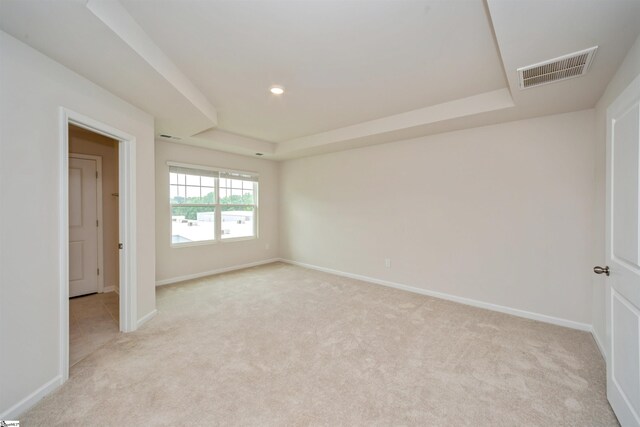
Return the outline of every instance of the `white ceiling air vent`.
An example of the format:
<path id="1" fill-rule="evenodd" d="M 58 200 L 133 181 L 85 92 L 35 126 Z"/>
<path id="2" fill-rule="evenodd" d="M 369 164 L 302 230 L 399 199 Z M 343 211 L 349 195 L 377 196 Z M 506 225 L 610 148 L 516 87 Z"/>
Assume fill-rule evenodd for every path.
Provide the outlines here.
<path id="1" fill-rule="evenodd" d="M 553 59 L 517 69 L 519 77 L 519 83 L 520 89 L 524 89 L 581 76 L 585 74 L 588 70 L 598 47 L 596 46 L 587 49 L 569 54 Z"/>

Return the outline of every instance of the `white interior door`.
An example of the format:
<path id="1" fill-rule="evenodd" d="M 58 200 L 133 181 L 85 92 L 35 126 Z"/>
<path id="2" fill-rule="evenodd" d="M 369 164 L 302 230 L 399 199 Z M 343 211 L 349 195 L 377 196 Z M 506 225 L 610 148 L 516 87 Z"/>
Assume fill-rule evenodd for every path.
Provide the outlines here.
<path id="1" fill-rule="evenodd" d="M 95 160 L 70 157 L 69 162 L 69 296 L 71 297 L 98 292 L 98 239 L 97 194 L 97 164 Z"/>
<path id="2" fill-rule="evenodd" d="M 610 346 L 607 361 L 607 396 L 622 426 L 640 426 L 640 227 L 640 89 L 640 75 L 607 109 L 607 260 L 610 290 L 607 325 Z"/>

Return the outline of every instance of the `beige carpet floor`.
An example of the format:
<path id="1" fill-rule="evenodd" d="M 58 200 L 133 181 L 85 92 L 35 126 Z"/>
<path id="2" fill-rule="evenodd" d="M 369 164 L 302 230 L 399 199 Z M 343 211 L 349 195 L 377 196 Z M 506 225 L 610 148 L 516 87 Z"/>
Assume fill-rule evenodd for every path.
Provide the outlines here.
<path id="1" fill-rule="evenodd" d="M 119 333 L 118 318 L 119 295 L 114 292 L 95 294 L 69 299 L 69 364 L 72 366 L 116 337 Z"/>
<path id="2" fill-rule="evenodd" d="M 133 333 L 121 335 L 72 367 L 70 381 L 21 417 L 22 426 L 91 426 L 98 425 L 143 426 L 179 425 L 198 426 L 342 426 L 370 425 L 451 426 L 603 426 L 618 425 L 605 397 L 605 366 L 591 336 L 586 333 L 278 263 L 158 288 L 158 316 Z"/>

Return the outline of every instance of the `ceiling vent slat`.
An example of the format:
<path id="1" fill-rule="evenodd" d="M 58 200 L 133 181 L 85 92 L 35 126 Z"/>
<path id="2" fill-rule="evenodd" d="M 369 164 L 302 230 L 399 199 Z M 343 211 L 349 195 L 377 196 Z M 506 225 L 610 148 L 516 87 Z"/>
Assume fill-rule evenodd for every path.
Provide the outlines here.
<path id="1" fill-rule="evenodd" d="M 520 89 L 525 89 L 581 76 L 587 72 L 593 60 L 596 51 L 598 47 L 595 46 L 590 48 L 528 66 L 518 68 L 519 84 Z"/>

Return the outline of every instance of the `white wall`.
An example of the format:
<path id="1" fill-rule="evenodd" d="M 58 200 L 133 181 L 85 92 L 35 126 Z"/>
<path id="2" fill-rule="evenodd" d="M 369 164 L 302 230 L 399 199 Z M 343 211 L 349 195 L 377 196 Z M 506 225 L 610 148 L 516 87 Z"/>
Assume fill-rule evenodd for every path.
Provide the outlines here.
<path id="1" fill-rule="evenodd" d="M 278 164 L 274 161 L 248 157 L 180 144 L 157 140 L 156 145 L 156 260 L 156 278 L 159 283 L 166 283 L 218 270 L 262 261 L 278 257 Z M 167 161 L 171 161 L 255 172 L 259 173 L 259 239 L 181 247 L 170 247 L 169 175 Z"/>
<path id="2" fill-rule="evenodd" d="M 59 341 L 60 331 L 59 292 L 61 232 L 59 228 L 61 205 L 60 175 L 69 172 L 61 170 L 60 105 L 99 121 L 136 137 L 137 197 L 137 255 L 138 317 L 142 317 L 155 309 L 155 242 L 154 211 L 143 208 L 154 205 L 154 175 L 153 118 L 8 35 L 0 31 L 0 201 L 0 291 L 0 414 L 4 414 L 45 385 L 55 386 L 60 379 L 61 369 Z"/>
<path id="3" fill-rule="evenodd" d="M 591 273 L 594 188 L 594 109 L 483 127 L 284 162 L 281 169 L 281 254 L 283 258 L 313 265 L 582 323 L 586 328 L 591 322 Z M 391 268 L 385 268 L 384 258 L 391 258 Z"/>
<path id="4" fill-rule="evenodd" d="M 606 198 L 605 194 L 606 168 L 606 109 L 620 94 L 640 73 L 640 36 L 627 54 L 623 62 L 595 107 L 596 133 L 596 195 L 594 203 L 595 222 L 592 265 L 603 265 L 605 261 L 605 216 Z M 609 338 L 606 333 L 605 314 L 605 306 L 607 295 L 607 285 L 604 277 L 592 275 L 593 288 L 593 326 L 596 337 L 606 354 L 608 353 L 608 346 Z"/>
<path id="5" fill-rule="evenodd" d="M 119 198 L 113 195 L 119 192 L 118 181 L 118 141 L 75 126 L 70 126 L 69 135 L 69 152 L 73 153 L 93 155 L 101 157 L 102 161 L 102 190 L 103 258 L 103 269 L 104 287 L 119 290 L 119 251 L 118 247 L 119 239 Z"/>

